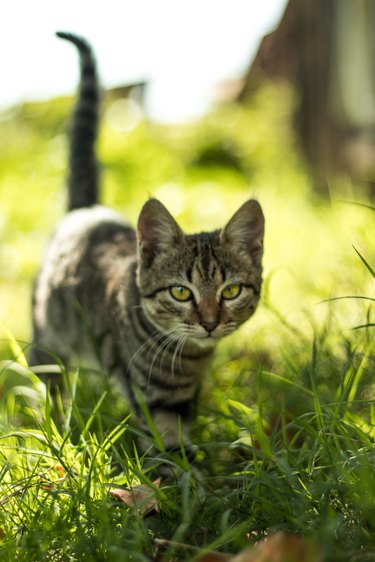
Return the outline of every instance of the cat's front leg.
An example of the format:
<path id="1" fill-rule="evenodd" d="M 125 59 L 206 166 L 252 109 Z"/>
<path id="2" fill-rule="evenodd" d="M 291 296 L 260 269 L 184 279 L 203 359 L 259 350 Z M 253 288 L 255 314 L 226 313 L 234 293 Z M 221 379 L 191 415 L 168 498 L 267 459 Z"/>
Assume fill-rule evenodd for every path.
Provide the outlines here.
<path id="1" fill-rule="evenodd" d="M 176 451 L 180 449 L 182 444 L 188 450 L 191 446 L 190 436 L 191 434 L 191 422 L 190 415 L 187 415 L 185 411 L 183 416 L 177 411 L 171 411 L 165 409 L 161 410 L 157 410 L 152 413 L 152 417 L 158 432 L 163 441 L 166 451 Z"/>
<path id="2" fill-rule="evenodd" d="M 157 451 L 154 447 L 150 449 L 150 444 L 143 438 L 139 444 L 141 449 L 149 455 L 157 456 L 164 450 L 170 453 L 178 453 L 184 450 L 184 455 L 190 461 L 194 461 L 196 454 L 196 448 L 191 442 L 191 423 L 193 415 L 193 404 L 191 401 L 181 404 L 174 404 L 167 406 L 148 409 L 145 416 L 142 416 L 141 423 L 145 433 L 153 436 L 156 443 L 160 440 L 162 441 L 162 446 L 159 445 L 160 452 Z M 146 419 L 147 417 L 151 418 L 147 423 Z M 157 434 L 155 439 L 155 429 Z"/>
<path id="3" fill-rule="evenodd" d="M 150 428 L 150 424 L 143 420 L 141 425 L 143 426 L 145 433 L 152 434 L 155 445 L 150 446 L 150 442 L 147 438 L 139 440 L 138 445 L 148 458 L 152 458 L 158 462 L 156 469 L 158 475 L 168 478 L 171 477 L 179 479 L 184 470 L 178 461 L 169 455 L 174 453 L 178 455 L 182 455 L 188 459 L 190 470 L 196 470 L 195 461 L 197 448 L 191 442 L 191 416 L 186 414 L 186 412 L 170 411 L 163 409 L 159 409 L 152 412 L 152 428 Z M 158 441 L 162 440 L 162 446 Z M 155 429 L 157 434 L 155 437 Z"/>

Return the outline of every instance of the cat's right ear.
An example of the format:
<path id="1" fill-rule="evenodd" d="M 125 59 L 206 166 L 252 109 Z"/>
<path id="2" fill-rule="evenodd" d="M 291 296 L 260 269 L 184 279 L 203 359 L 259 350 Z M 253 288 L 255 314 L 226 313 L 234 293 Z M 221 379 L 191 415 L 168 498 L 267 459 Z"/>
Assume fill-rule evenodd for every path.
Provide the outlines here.
<path id="1" fill-rule="evenodd" d="M 163 204 L 156 199 L 151 198 L 144 205 L 139 216 L 137 229 L 140 258 L 145 265 L 149 267 L 158 253 L 164 252 L 181 243 L 184 237 L 183 231 Z"/>
<path id="2" fill-rule="evenodd" d="M 251 255 L 255 263 L 260 264 L 263 251 L 264 225 L 264 216 L 261 207 L 257 201 L 253 200 L 247 200 L 238 210 L 221 232 L 220 239 L 222 243 L 231 247 L 232 251 L 236 253 L 243 251 Z"/>

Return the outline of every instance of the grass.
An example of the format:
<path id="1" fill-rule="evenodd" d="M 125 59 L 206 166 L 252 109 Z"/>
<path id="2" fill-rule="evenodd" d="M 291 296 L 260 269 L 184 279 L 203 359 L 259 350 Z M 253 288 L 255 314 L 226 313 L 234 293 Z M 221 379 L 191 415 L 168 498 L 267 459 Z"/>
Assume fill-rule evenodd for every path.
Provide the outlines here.
<path id="1" fill-rule="evenodd" d="M 333 401 L 320 387 L 327 361 L 333 361 L 313 345 L 311 362 L 307 367 L 310 382 L 307 386 L 256 366 L 248 394 L 256 397 L 248 403 L 239 399 L 252 361 L 246 356 L 225 361 L 221 368 L 226 370 L 227 381 L 223 380 L 219 368 L 210 383 L 216 390 L 203 400 L 195 427 L 195 441 L 199 446 L 200 474 L 179 455 L 169 457 L 169 462 L 180 473 L 179 480 L 167 480 L 159 489 L 152 486 L 153 475 L 133 449 L 134 421 L 125 415 L 120 399 L 103 379 L 88 396 L 86 373 L 79 373 L 68 386 L 68 400 L 58 401 L 54 411 L 44 386 L 21 362 L 4 364 L 0 376 L 2 389 L 1 476 L 1 500 L 0 527 L 3 546 L 0 551 L 2 560 L 151 560 L 162 554 L 164 560 L 191 559 L 207 548 L 235 552 L 246 546 L 248 536 L 258 539 L 273 531 L 283 530 L 312 536 L 326 548 L 330 560 L 347 560 L 359 553 L 374 552 L 373 535 L 375 528 L 373 454 L 374 423 L 372 401 L 359 398 L 358 393 L 363 378 L 373 372 L 370 356 L 356 353 L 342 378 Z M 109 488 L 134 486 L 145 483 L 154 490 L 161 510 L 144 516 L 109 495 Z M 299 408 L 286 407 L 292 395 Z M 228 393 L 227 380 L 234 386 Z M 278 394 L 276 402 L 272 397 L 276 389 Z"/>
<path id="2" fill-rule="evenodd" d="M 220 108 L 195 125 L 168 129 L 142 124 L 127 134 L 111 127 L 105 118 L 99 149 L 104 163 L 105 202 L 125 211 L 134 223 L 143 200 L 150 194 L 160 197 L 187 230 L 221 226 L 248 196 L 259 197 L 266 214 L 265 281 L 261 306 L 254 319 L 239 332 L 221 344 L 202 391 L 193 435 L 198 452 L 195 466 L 191 466 L 183 453 L 138 456 L 133 441 L 139 430 L 118 391 L 103 374 L 79 370 L 63 374 L 65 392 L 52 398 L 43 383 L 28 369 L 26 357 L 29 337 L 29 299 L 31 282 L 50 231 L 63 212 L 62 180 L 66 158 L 63 133 L 70 100 L 25 106 L 0 123 L 1 137 L 9 139 L 0 156 L 1 231 L 4 242 L 0 249 L 3 334 L 0 353 L 0 561 L 104 561 L 197 560 L 208 549 L 235 553 L 278 529 L 311 537 L 324 549 L 327 561 L 375 560 L 374 396 L 373 281 L 373 210 L 339 201 L 343 199 L 372 206 L 365 193 L 346 181 L 325 200 L 314 195 L 287 125 L 292 96 L 271 90 L 264 91 L 248 109 Z M 122 502 L 109 491 L 113 489 L 132 489 L 143 484 L 159 506 L 145 513 Z M 171 465 L 177 477 L 154 484 L 159 455 Z M 226 166 L 218 164 L 226 153 Z"/>

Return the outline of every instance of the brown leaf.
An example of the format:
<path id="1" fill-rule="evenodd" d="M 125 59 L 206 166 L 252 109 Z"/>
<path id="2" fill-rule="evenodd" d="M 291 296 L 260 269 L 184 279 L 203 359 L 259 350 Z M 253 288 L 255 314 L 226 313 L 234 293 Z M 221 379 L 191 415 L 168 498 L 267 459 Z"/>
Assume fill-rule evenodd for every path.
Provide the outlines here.
<path id="1" fill-rule="evenodd" d="M 111 495 L 129 507 L 134 508 L 143 515 L 159 511 L 158 500 L 155 491 L 147 485 L 139 485 L 141 486 L 136 486 L 129 489 L 116 489 L 114 488 L 109 490 L 109 494 Z M 152 483 L 155 487 L 159 488 L 161 483 L 161 478 L 159 478 Z"/>
<path id="2" fill-rule="evenodd" d="M 309 539 L 286 533 L 279 532 L 263 540 L 253 547 L 246 549 L 236 556 L 230 559 L 230 562 L 323 562 L 323 557 L 321 549 L 315 542 Z"/>
<path id="3" fill-rule="evenodd" d="M 226 554 L 216 552 L 210 553 L 197 560 L 196 562 L 323 562 L 323 558 L 322 549 L 312 540 L 295 535 L 279 532 L 261 541 L 254 546 L 247 548 L 237 555 L 232 557 Z"/>

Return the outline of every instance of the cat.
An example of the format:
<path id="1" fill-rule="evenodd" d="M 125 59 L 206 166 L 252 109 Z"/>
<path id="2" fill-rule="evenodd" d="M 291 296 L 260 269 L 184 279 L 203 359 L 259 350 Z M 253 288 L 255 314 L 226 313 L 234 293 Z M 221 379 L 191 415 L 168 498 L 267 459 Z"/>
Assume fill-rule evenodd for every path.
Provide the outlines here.
<path id="1" fill-rule="evenodd" d="M 180 434 L 187 449 L 191 446 L 190 425 L 200 383 L 213 355 L 217 342 L 235 330 L 253 314 L 259 301 L 262 281 L 262 265 L 264 218 L 261 207 L 255 199 L 246 201 L 222 229 L 187 236 L 163 204 L 153 197 L 146 201 L 139 215 L 137 228 L 133 229 L 120 214 L 98 204 L 98 166 L 95 149 L 98 125 L 99 89 L 95 59 L 90 45 L 81 37 L 68 33 L 58 32 L 58 36 L 74 44 L 80 56 L 81 75 L 79 92 L 70 133 L 70 175 L 68 181 L 68 212 L 58 225 L 48 247 L 33 289 L 33 344 L 30 360 L 31 365 L 51 363 L 51 352 L 68 365 L 85 364 L 97 359 L 106 372 L 115 373 L 122 384 L 130 406 L 138 415 L 143 427 L 147 431 L 144 413 L 146 407 L 168 450 L 179 448 Z"/>

